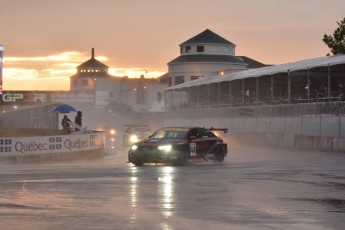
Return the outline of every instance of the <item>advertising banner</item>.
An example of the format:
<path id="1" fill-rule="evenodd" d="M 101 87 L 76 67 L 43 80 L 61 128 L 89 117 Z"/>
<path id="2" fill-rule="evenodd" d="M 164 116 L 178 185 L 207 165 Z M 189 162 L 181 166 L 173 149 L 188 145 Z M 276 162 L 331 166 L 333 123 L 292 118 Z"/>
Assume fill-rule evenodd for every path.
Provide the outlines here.
<path id="1" fill-rule="evenodd" d="M 7 105 L 5 104 L 13 105 L 11 104 L 22 105 L 28 105 L 46 103 L 60 103 L 83 102 L 94 103 L 95 99 L 94 98 L 94 94 L 90 93 L 74 93 L 64 92 L 42 91 L 4 91 L 2 95 L 0 95 L 0 104 Z"/>
<path id="2" fill-rule="evenodd" d="M 30 137 L 22 137 L 14 138 L 10 137 L 6 138 L 0 138 L 0 156 L 10 156 L 29 155 L 46 154 L 57 153 L 80 152 L 90 150 L 100 150 L 104 148 L 104 132 L 93 132 L 93 133 L 70 135 L 52 136 Z"/>

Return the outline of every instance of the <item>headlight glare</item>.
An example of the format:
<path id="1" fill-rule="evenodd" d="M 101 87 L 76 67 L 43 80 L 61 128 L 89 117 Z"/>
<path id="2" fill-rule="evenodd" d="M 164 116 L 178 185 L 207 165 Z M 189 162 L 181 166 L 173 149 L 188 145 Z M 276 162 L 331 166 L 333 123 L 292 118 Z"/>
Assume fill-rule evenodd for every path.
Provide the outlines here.
<path id="1" fill-rule="evenodd" d="M 131 150 L 135 150 L 139 147 L 136 145 L 132 145 L 131 148 Z"/>
<path id="2" fill-rule="evenodd" d="M 161 145 L 163 146 L 158 146 L 158 149 L 161 150 L 168 152 L 172 149 L 172 145 Z"/>
<path id="3" fill-rule="evenodd" d="M 133 143 L 138 141 L 138 137 L 135 135 L 131 135 L 130 137 L 130 141 L 133 142 Z"/>

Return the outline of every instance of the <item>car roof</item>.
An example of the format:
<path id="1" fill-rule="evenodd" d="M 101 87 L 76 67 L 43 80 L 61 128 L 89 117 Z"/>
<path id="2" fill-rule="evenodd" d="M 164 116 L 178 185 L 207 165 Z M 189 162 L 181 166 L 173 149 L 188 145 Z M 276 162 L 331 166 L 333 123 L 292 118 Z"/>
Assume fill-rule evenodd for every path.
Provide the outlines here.
<path id="1" fill-rule="evenodd" d="M 214 128 L 212 127 L 208 128 L 204 127 L 192 126 L 179 126 L 175 127 L 163 127 L 158 130 L 165 129 L 181 129 L 179 130 L 185 129 L 189 130 L 194 129 L 202 129 L 206 130 L 210 132 L 217 131 L 222 131 L 226 130 L 227 133 L 227 128 Z"/>
<path id="2" fill-rule="evenodd" d="M 164 128 L 168 129 L 171 128 L 179 128 L 190 129 L 197 128 L 208 129 L 204 127 L 190 126 L 168 126 L 166 127 L 161 127 Z"/>
<path id="3" fill-rule="evenodd" d="M 130 127 L 149 127 L 149 125 L 143 124 L 125 124 L 125 126 Z"/>
<path id="4" fill-rule="evenodd" d="M 172 127 L 168 126 L 170 127 L 163 127 L 159 129 L 178 129 L 183 130 L 181 129 L 185 130 L 196 129 L 194 128 L 203 129 L 207 129 L 202 127 L 188 126 L 182 126 L 174 127 L 170 126 Z"/>

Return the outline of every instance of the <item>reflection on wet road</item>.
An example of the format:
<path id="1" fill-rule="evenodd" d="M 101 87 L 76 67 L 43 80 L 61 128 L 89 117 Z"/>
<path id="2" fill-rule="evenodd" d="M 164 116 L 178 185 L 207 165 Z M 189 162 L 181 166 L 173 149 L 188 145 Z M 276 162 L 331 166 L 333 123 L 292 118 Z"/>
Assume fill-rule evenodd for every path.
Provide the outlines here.
<path id="1" fill-rule="evenodd" d="M 0 164 L 0 229 L 162 229 L 166 230 L 177 229 L 342 229 L 345 216 L 345 154 L 302 152 L 294 152 L 287 150 L 271 150 L 256 148 L 237 147 L 230 150 L 231 154 L 223 163 L 201 162 L 179 167 L 158 165 L 150 165 L 142 167 L 135 167 L 126 163 L 126 148 L 110 149 L 108 155 L 101 159 L 86 160 L 52 163 Z"/>

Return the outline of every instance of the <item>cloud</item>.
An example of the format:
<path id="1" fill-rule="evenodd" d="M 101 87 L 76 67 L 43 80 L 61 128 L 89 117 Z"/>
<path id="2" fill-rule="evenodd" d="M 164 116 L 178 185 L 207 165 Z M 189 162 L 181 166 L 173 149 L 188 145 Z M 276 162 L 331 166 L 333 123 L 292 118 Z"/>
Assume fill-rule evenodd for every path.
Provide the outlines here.
<path id="1" fill-rule="evenodd" d="M 66 80 L 77 72 L 77 66 L 90 59 L 90 53 L 72 51 L 68 51 L 60 53 L 45 56 L 29 57 L 5 57 L 3 61 L 4 69 L 3 67 L 4 88 L 7 90 L 27 89 L 25 90 L 36 90 L 39 88 L 36 88 L 39 84 L 40 90 L 44 90 L 44 84 L 48 90 L 66 90 Z M 151 70 L 148 68 L 132 67 L 134 68 L 109 68 L 109 74 L 120 77 L 127 76 L 131 78 L 143 76 L 150 78 L 156 78 L 164 74 L 162 72 Z M 109 58 L 102 56 L 95 56 L 97 60 L 102 62 L 109 61 Z M 28 80 L 35 80 L 35 84 L 29 84 Z M 51 80 L 55 80 L 52 87 Z"/>
<path id="2" fill-rule="evenodd" d="M 76 66 L 77 66 L 88 58 L 85 53 L 83 53 L 72 51 L 74 52 L 65 52 L 51 55 L 47 56 L 31 57 L 4 57 L 4 72 L 3 77 L 9 79 L 13 78 L 30 79 L 44 78 L 59 77 L 64 78 L 68 77 L 72 75 L 76 72 Z"/>

